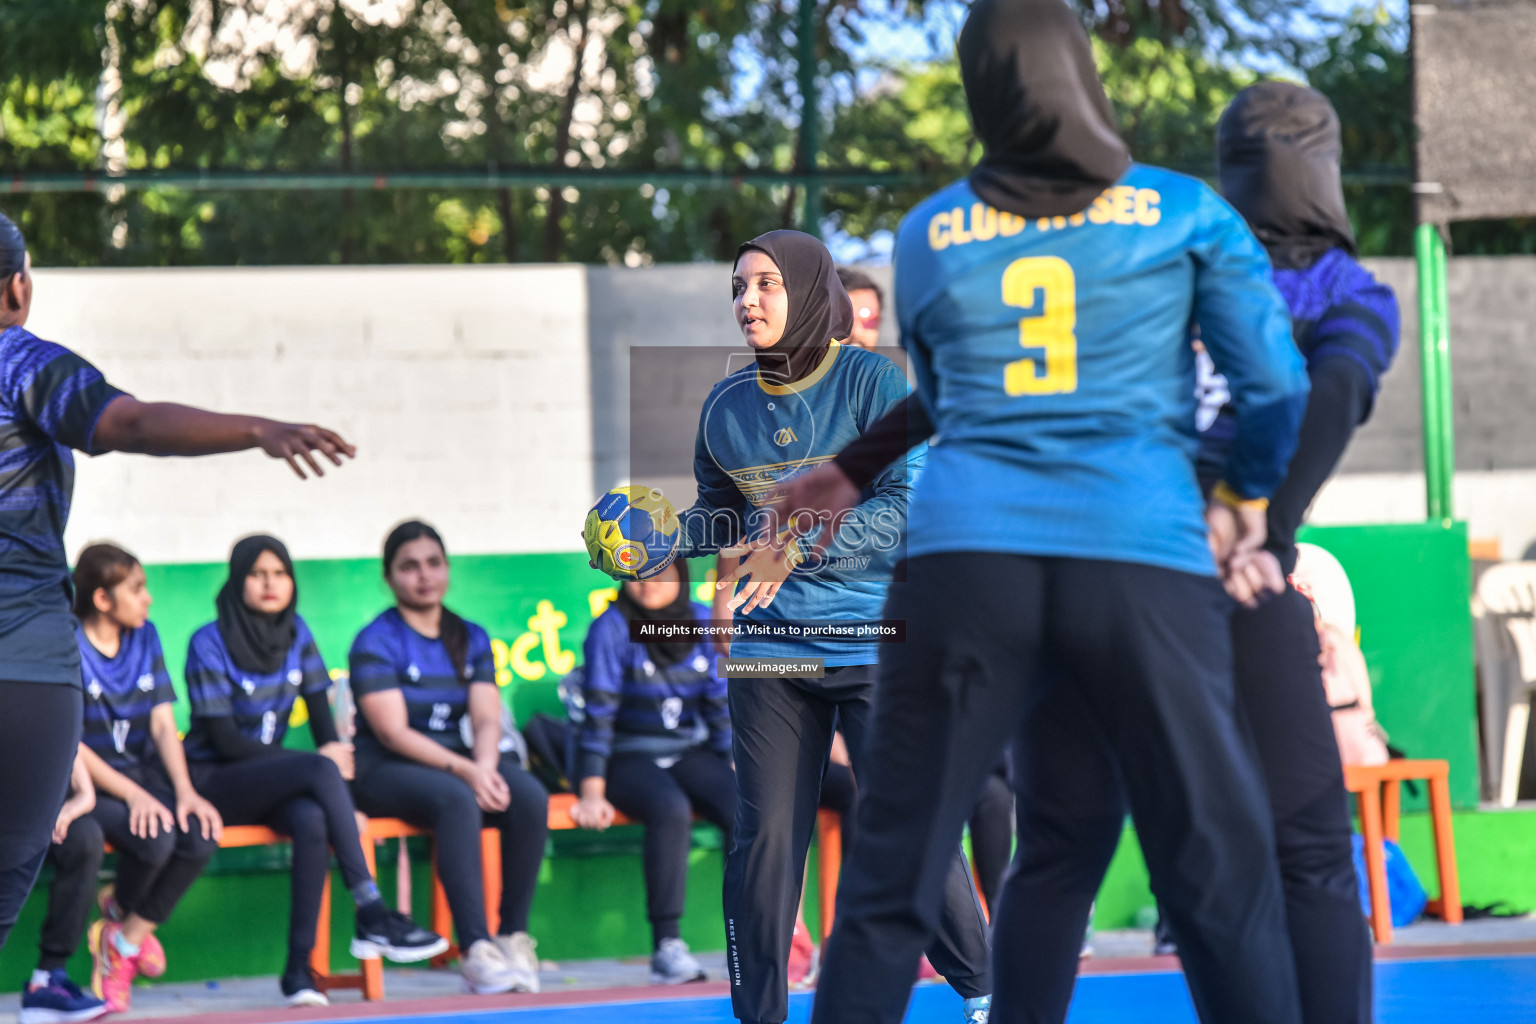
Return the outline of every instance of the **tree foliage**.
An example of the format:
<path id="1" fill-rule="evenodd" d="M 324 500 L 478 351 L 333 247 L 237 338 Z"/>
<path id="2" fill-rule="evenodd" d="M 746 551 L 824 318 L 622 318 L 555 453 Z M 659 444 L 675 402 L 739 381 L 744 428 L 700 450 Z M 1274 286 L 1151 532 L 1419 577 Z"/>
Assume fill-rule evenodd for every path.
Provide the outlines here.
<path id="1" fill-rule="evenodd" d="M 552 168 L 657 171 L 802 170 L 797 0 L 0 0 L 0 173 L 190 169 L 284 172 Z M 42 264 L 119 265 L 550 261 L 629 263 L 728 258 L 743 237 L 797 222 L 802 196 L 789 185 L 712 188 L 686 186 L 263 192 L 134 191 L 23 193 L 2 202 L 22 223 Z M 1404 27 L 1383 15 L 1335 17 L 1287 0 L 1077 0 L 1129 144 L 1139 158 L 1197 172 L 1209 171 L 1214 120 L 1257 62 L 1303 75 L 1333 98 L 1345 120 L 1347 163 L 1406 169 L 1410 155 Z M 848 238 L 867 239 L 889 230 L 925 191 L 961 175 L 977 155 L 944 25 L 958 17 L 956 0 L 816 0 L 814 51 L 821 98 L 812 112 L 823 139 L 819 166 L 899 173 L 912 183 L 901 187 L 824 189 L 825 225 Z M 1413 218 L 1407 188 L 1351 186 L 1362 244 L 1370 252 L 1407 252 Z M 1457 251 L 1530 251 L 1536 235 L 1529 224 L 1458 226 Z M 921 57 L 885 61 L 873 29 L 892 26 L 933 36 Z"/>

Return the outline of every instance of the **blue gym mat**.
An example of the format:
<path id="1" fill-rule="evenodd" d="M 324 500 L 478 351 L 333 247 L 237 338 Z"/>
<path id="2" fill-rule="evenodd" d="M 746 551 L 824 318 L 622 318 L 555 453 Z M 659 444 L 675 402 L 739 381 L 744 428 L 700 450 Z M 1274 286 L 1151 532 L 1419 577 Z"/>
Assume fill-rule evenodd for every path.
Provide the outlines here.
<path id="1" fill-rule="evenodd" d="M 1536 956 L 1381 962 L 1376 965 L 1377 1024 L 1528 1024 L 1536 1019 Z M 647 1001 L 515 1010 L 473 1011 L 390 1018 L 390 1024 L 595 1024 L 613 1021 L 636 1024 L 734 1024 L 727 1000 L 714 998 Z M 1079 980 L 1067 1024 L 1198 1024 L 1180 974 L 1175 973 L 1091 975 Z M 926 985 L 915 990 L 905 1024 L 959 1024 L 960 999 L 943 985 Z M 791 998 L 790 1024 L 805 1024 L 809 1017 L 811 995 L 799 993 Z M 361 1023 L 376 1019 L 361 1016 L 349 1019 Z"/>

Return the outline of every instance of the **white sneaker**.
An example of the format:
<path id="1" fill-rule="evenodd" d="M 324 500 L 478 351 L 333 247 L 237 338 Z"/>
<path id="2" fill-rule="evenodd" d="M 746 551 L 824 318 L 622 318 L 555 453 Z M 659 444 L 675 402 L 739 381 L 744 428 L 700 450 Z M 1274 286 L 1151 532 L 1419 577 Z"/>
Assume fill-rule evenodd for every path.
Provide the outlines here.
<path id="1" fill-rule="evenodd" d="M 461 972 L 472 993 L 479 994 L 491 994 L 512 991 L 518 985 L 519 977 L 495 943 L 482 939 L 473 943 L 462 959 Z"/>
<path id="2" fill-rule="evenodd" d="M 536 993 L 540 992 L 539 962 L 535 951 L 538 942 L 525 932 L 518 932 L 508 936 L 497 935 L 494 942 L 517 979 L 512 990 L 521 992 Z"/>
<path id="3" fill-rule="evenodd" d="M 706 980 L 706 973 L 685 942 L 679 938 L 664 938 L 651 956 L 651 985 L 674 985 Z"/>

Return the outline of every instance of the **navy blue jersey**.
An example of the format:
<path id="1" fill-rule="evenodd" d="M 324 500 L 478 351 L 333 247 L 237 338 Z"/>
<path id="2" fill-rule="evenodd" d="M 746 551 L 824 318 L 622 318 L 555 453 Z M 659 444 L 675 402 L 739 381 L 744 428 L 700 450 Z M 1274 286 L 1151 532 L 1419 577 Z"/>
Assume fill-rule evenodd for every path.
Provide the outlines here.
<path id="1" fill-rule="evenodd" d="M 651 661 L 646 644 L 631 642 L 627 619 L 614 605 L 590 625 L 584 646 L 583 700 L 586 717 L 581 728 L 579 777 L 603 776 L 611 753 L 640 752 L 662 757 L 676 755 L 702 744 L 726 754 L 732 746 L 726 682 L 716 674 L 716 656 L 712 645 L 702 642 L 677 663 L 662 668 Z M 700 622 L 710 620 L 711 610 L 700 603 L 691 603 L 693 614 Z"/>
<path id="2" fill-rule="evenodd" d="M 63 537 L 70 509 L 74 477 L 73 449 L 96 454 L 93 438 L 98 419 L 109 403 L 124 393 L 110 385 L 93 365 L 62 346 L 41 340 L 18 326 L 0 330 L 0 679 L 80 685 L 79 659 L 70 611 L 72 593 Z"/>
<path id="3" fill-rule="evenodd" d="M 296 635 L 280 670 L 269 674 L 248 672 L 235 665 L 215 621 L 200 628 L 190 640 L 185 673 L 193 723 L 184 743 L 189 760 L 206 761 L 218 759 L 202 728 L 201 719 L 232 717 L 237 730 L 246 737 L 266 745 L 282 746 L 295 700 L 303 696 L 326 691 L 330 685 L 329 674 L 312 635 L 302 617 L 295 617 Z"/>
<path id="4" fill-rule="evenodd" d="M 1274 280 L 1290 311 L 1295 342 L 1311 373 L 1331 358 L 1345 360 L 1358 372 L 1366 390 L 1363 416 L 1368 417 L 1383 376 L 1392 363 L 1399 345 L 1400 315 L 1394 292 L 1342 249 L 1331 249 L 1307 268 L 1275 270 Z M 1201 425 L 1201 468 L 1224 462 L 1237 429 L 1236 412 L 1227 402 L 1211 400 L 1218 408 Z M 1226 380 L 1218 375 L 1212 378 L 1210 396 L 1225 397 Z"/>
<path id="5" fill-rule="evenodd" d="M 363 629 L 354 640 L 349 654 L 350 684 L 355 698 L 398 688 L 406 703 L 409 726 L 452 750 L 463 752 L 469 749 L 464 737 L 469 688 L 473 683 L 495 683 L 495 663 L 488 633 L 479 625 L 466 621 L 469 639 L 464 678 L 457 678 L 450 656 L 441 639 L 425 637 L 406 623 L 396 608 L 389 608 Z M 377 742 L 364 714 L 356 718 L 359 742 Z"/>
<path id="6" fill-rule="evenodd" d="M 998 211 L 979 200 L 966 180 L 953 184 L 923 202 L 904 219 L 896 243 L 896 292 L 899 329 L 938 433 L 908 513 L 908 555 L 979 550 L 1124 561 L 1213 576 L 1194 461 L 1197 447 L 1194 354 L 1190 344 L 1190 323 L 1199 321 L 1203 343 L 1227 377 L 1243 426 L 1224 468 L 1226 482 L 1243 497 L 1269 497 L 1280 481 L 1294 446 L 1309 384 L 1265 252 L 1236 212 L 1200 181 L 1151 166 L 1135 165 L 1081 214 L 1032 220 Z"/>
<path id="7" fill-rule="evenodd" d="M 96 648 L 78 625 L 75 634 L 85 694 L 82 741 L 111 766 L 120 769 L 143 762 L 151 753 L 150 717 L 157 705 L 174 703 L 176 694 L 166 668 L 160 640 L 154 624 L 147 622 L 140 628 L 122 631 L 118 653 L 110 659 Z"/>
<path id="8" fill-rule="evenodd" d="M 905 398 L 909 389 L 900 367 L 880 354 L 834 342 L 820 365 L 804 379 L 784 386 L 763 382 L 754 364 L 732 374 L 712 388 L 701 412 L 694 465 L 699 501 L 679 516 L 683 533 L 678 558 L 698 557 L 733 543 L 752 525 L 752 512 L 780 482 L 827 461 Z M 921 446 L 885 470 L 861 496 L 861 502 L 820 565 L 802 567 L 786 580 L 772 604 L 737 619 L 768 623 L 837 621 L 851 627 L 879 621 L 893 567 L 898 559 L 909 491 L 925 456 Z M 822 657 L 828 666 L 872 664 L 878 659 L 876 641 L 754 639 L 738 636 L 731 645 L 734 657 Z"/>

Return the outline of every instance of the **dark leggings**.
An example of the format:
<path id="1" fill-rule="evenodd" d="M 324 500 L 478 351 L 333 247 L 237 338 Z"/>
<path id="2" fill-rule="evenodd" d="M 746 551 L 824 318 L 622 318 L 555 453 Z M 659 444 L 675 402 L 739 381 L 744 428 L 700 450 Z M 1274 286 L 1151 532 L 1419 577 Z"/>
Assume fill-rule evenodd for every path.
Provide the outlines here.
<path id="1" fill-rule="evenodd" d="M 217 841 L 202 836 L 199 822 L 189 818 L 189 832 L 175 826 L 152 837 L 136 837 L 131 830 L 128 804 L 98 791 L 96 804 L 91 814 L 118 855 L 115 900 L 125 915 L 133 913 L 155 924 L 163 923 L 217 850 Z M 159 768 L 140 765 L 119 769 L 174 813 L 176 804 L 170 782 Z"/>
<path id="2" fill-rule="evenodd" d="M 513 759 L 503 756 L 499 769 L 511 792 L 508 808 L 497 812 L 481 811 L 470 785 L 436 768 L 392 755 L 360 755 L 354 791 L 358 807 L 370 816 L 399 818 L 411 824 L 431 829 L 436 849 L 438 874 L 445 888 L 461 950 L 489 936 L 482 880 L 480 833 L 483 827 L 495 827 L 501 832 L 502 894 L 498 932 L 504 936 L 527 930 L 529 914 L 547 838 L 548 795 L 544 788 Z"/>
<path id="3" fill-rule="evenodd" d="M 81 732 L 82 694 L 77 685 L 0 681 L 0 810 L 0 950 L 4 946 L 37 877 L 51 842 L 51 833 L 64 799 Z"/>
<path id="4" fill-rule="evenodd" d="M 1252 736 L 1269 798 L 1290 939 L 1296 963 L 1304 1024 L 1368 1024 L 1372 1019 L 1372 945 L 1360 907 L 1352 848 L 1352 822 L 1337 745 L 1320 673 L 1318 642 L 1310 603 L 1292 588 L 1255 610 L 1238 609 L 1232 616 L 1231 630 L 1239 711 Z"/>
<path id="5" fill-rule="evenodd" d="M 845 859 L 852 846 L 856 831 L 857 785 L 850 766 L 829 760 L 822 782 L 818 808 L 833 811 L 839 815 L 842 854 Z"/>
<path id="6" fill-rule="evenodd" d="M 314 947 L 324 887 L 333 848 L 345 882 L 351 891 L 372 879 L 363 854 L 350 793 L 334 762 L 316 753 L 278 749 L 272 753 L 240 761 L 217 763 L 194 763 L 190 767 L 194 788 L 217 808 L 226 825 L 264 825 L 291 838 L 292 850 L 289 959 L 303 961 Z"/>
<path id="7" fill-rule="evenodd" d="M 985 780 L 969 821 L 973 863 L 983 897 L 990 914 L 996 914 L 997 902 L 1012 855 L 1014 834 L 1014 795 L 1000 764 Z"/>
<path id="8" fill-rule="evenodd" d="M 727 756 L 697 748 L 666 769 L 658 766 L 650 755 L 620 754 L 609 760 L 606 797 L 621 813 L 645 825 L 643 855 L 649 917 L 655 943 L 680 936 L 679 921 L 683 913 L 693 812 L 697 813 L 721 829 L 726 851 L 731 847 L 736 806 L 735 777 Z"/>
<path id="9" fill-rule="evenodd" d="M 39 939 L 39 968 L 46 971 L 64 967 L 79 945 L 86 932 L 90 909 L 94 902 L 97 878 L 104 858 L 104 838 L 100 824 L 88 814 L 74 820 L 70 825 L 64 841 L 50 846 L 46 857 L 54 871 L 48 894 L 47 908 Z"/>

